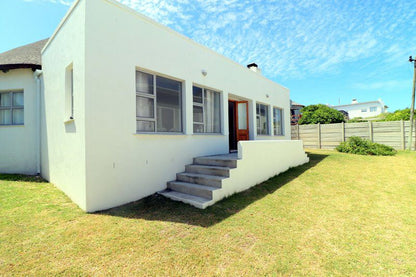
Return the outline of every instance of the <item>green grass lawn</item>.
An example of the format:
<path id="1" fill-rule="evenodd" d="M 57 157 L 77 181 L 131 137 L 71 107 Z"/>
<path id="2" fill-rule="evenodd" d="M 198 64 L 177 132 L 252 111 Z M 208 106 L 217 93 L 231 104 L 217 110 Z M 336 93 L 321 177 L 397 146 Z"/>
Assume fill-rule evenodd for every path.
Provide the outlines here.
<path id="1" fill-rule="evenodd" d="M 153 196 L 124 206 L 99 213 L 85 214 L 61 192 L 52 185 L 32 177 L 0 175 L 0 275 L 148 275 L 227 275 L 231 276 L 250 275 L 416 275 L 416 153 L 401 152 L 392 157 L 361 156 L 314 150 L 309 154 L 311 163 L 290 170 L 247 191 L 224 200 L 205 210 L 199 210 L 184 204 Z"/>

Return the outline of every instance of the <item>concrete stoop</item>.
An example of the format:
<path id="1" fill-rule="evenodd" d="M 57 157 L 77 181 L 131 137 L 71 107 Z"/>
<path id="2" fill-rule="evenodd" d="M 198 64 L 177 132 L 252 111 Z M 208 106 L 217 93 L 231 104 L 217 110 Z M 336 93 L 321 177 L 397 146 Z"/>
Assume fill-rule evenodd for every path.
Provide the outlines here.
<path id="1" fill-rule="evenodd" d="M 201 209 L 204 209 L 218 201 L 215 196 L 217 194 L 222 190 L 223 183 L 225 179 L 229 178 L 231 170 L 237 167 L 237 153 L 232 154 L 198 157 L 193 159 L 193 164 L 185 166 L 185 172 L 177 174 L 175 181 L 171 181 L 167 183 L 167 189 L 163 191 L 159 192 L 159 194 L 176 201 L 180 201 L 191 205 Z"/>

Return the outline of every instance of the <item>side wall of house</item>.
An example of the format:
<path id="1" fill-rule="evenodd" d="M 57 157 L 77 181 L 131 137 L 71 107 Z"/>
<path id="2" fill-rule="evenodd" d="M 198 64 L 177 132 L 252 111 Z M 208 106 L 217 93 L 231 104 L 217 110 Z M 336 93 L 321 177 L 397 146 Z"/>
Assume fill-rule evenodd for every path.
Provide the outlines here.
<path id="1" fill-rule="evenodd" d="M 5 73 L 0 71 L 0 93 L 12 91 L 23 91 L 24 95 L 24 125 L 0 125 L 0 173 L 37 174 L 38 134 L 37 122 L 38 118 L 36 82 L 31 69 L 14 69 Z"/>
<path id="2" fill-rule="evenodd" d="M 87 211 L 94 211 L 104 209 L 136 200 L 166 188 L 166 182 L 175 179 L 175 174 L 184 170 L 184 165 L 191 163 L 194 156 L 228 153 L 228 99 L 230 94 L 249 101 L 250 131 L 250 139 L 290 139 L 290 121 L 289 94 L 288 90 L 206 48 L 138 14 L 114 1 L 100 0 L 88 0 L 87 4 L 86 29 L 86 136 Z M 136 134 L 136 107 L 135 70 L 140 69 L 182 81 L 183 85 L 183 134 Z M 213 135 L 201 135 L 193 134 L 193 115 L 192 84 L 214 89 L 221 92 L 222 102 L 222 133 Z M 256 102 L 265 103 L 284 109 L 285 129 L 285 136 L 262 136 L 258 138 L 255 134 Z M 269 118 L 272 119 L 272 112 L 269 108 Z M 200 74 L 202 70 L 206 70 L 207 75 Z"/>
<path id="3" fill-rule="evenodd" d="M 335 108 L 338 110 L 343 110 L 347 112 L 348 112 L 349 116 L 350 119 L 358 117 L 364 117 L 362 118 L 372 117 L 376 116 L 384 112 L 384 107 L 381 103 L 377 102 L 374 102 L 370 103 L 360 103 L 349 106 L 339 107 Z M 370 112 L 370 107 L 375 107 L 378 109 L 374 112 Z M 367 110 L 364 112 L 361 110 L 363 109 Z"/>
<path id="4" fill-rule="evenodd" d="M 83 209 L 86 210 L 86 197 L 85 182 L 86 178 L 85 165 L 85 28 L 85 2 L 81 1 L 68 15 L 50 42 L 44 49 L 42 54 L 44 87 L 44 93 L 42 99 L 42 105 L 44 117 L 42 124 L 42 176 L 61 189 L 76 203 Z M 71 81 L 69 76 L 70 68 L 73 68 L 73 94 L 74 120 L 70 120 L 68 113 L 68 105 L 71 98 L 67 96 Z"/>

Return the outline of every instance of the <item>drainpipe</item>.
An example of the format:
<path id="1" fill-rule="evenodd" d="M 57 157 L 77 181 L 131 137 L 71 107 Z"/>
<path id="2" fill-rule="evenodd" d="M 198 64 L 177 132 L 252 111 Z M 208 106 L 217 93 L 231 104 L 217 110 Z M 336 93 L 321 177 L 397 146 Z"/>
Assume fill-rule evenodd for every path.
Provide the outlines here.
<path id="1" fill-rule="evenodd" d="M 34 73 L 34 77 L 36 80 L 36 88 L 37 98 L 36 96 L 37 102 L 36 104 L 37 108 L 37 119 L 36 126 L 37 134 L 36 139 L 37 151 L 36 156 L 37 170 L 37 174 L 40 175 L 41 171 L 41 80 L 42 70 L 36 70 Z"/>

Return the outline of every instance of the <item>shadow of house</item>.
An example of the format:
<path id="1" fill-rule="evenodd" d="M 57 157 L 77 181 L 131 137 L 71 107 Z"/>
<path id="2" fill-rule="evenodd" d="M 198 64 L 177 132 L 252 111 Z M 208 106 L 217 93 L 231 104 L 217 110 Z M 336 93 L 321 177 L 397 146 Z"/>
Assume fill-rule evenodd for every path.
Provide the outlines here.
<path id="1" fill-rule="evenodd" d="M 204 227 L 209 227 L 214 225 L 237 213 L 253 203 L 274 192 L 316 165 L 328 156 L 327 155 L 307 153 L 310 158 L 309 163 L 293 168 L 243 192 L 231 196 L 204 210 L 197 209 L 186 204 L 169 200 L 157 194 L 148 197 L 125 205 L 96 213 L 98 215 L 105 215 L 136 219 L 142 219 L 152 221 L 164 221 L 180 223 Z"/>

